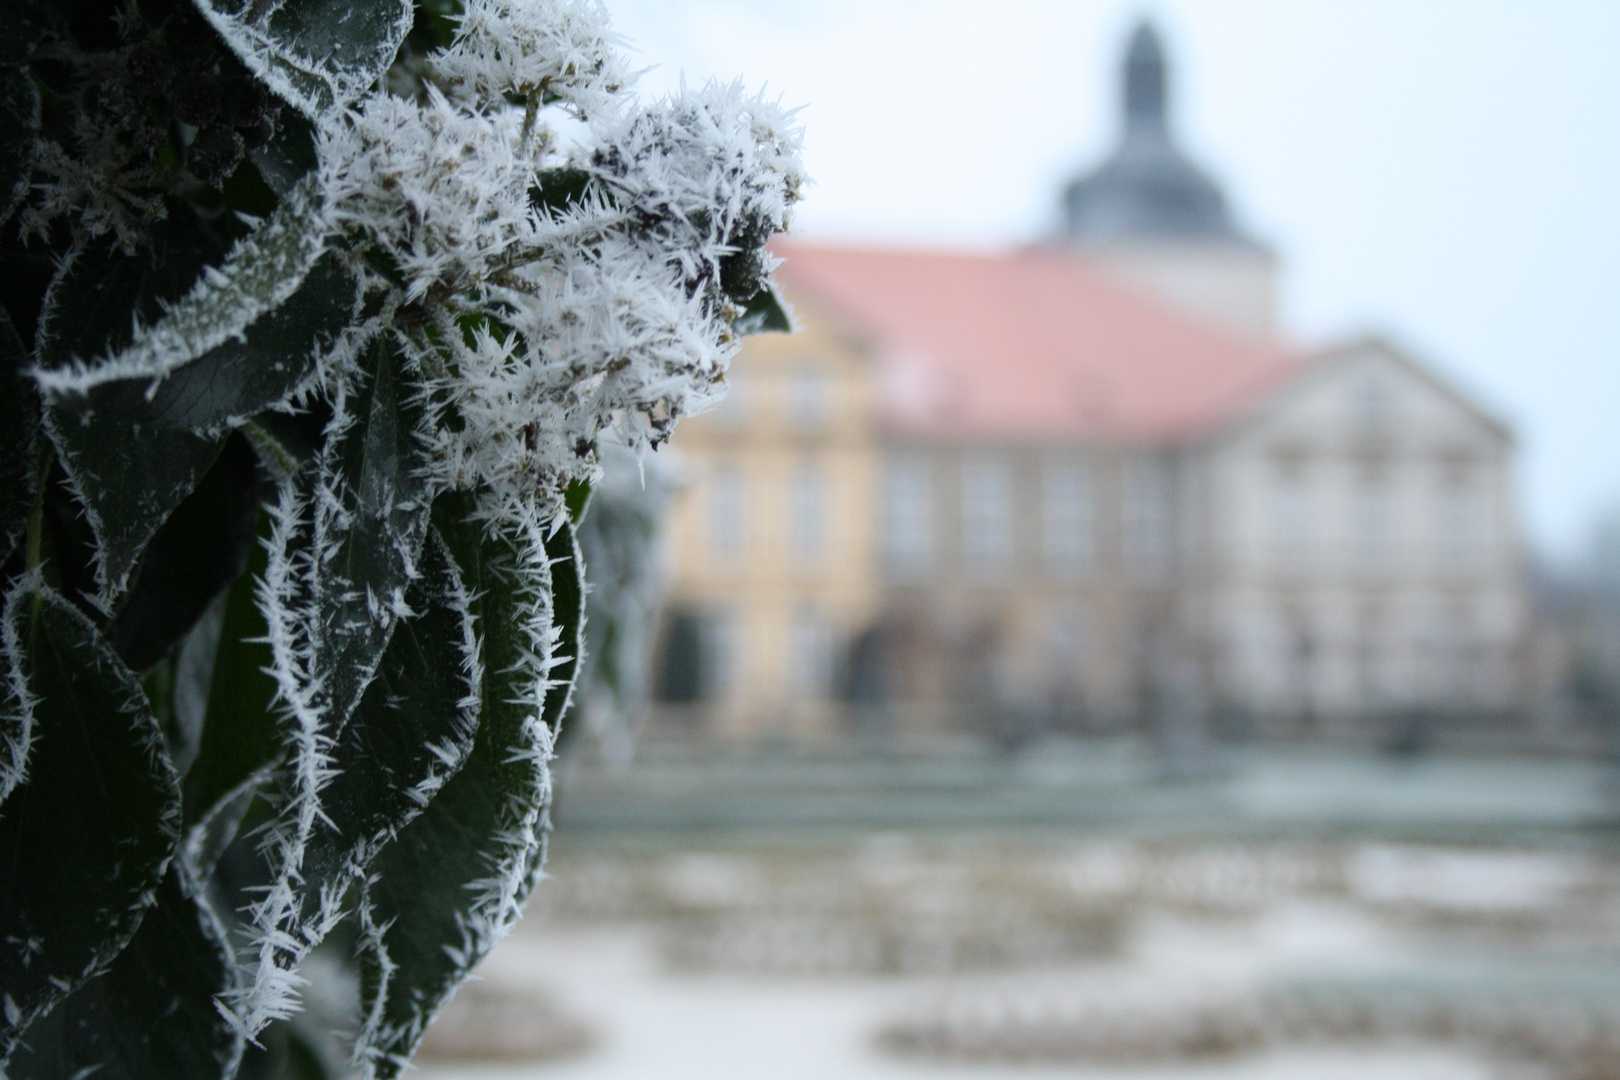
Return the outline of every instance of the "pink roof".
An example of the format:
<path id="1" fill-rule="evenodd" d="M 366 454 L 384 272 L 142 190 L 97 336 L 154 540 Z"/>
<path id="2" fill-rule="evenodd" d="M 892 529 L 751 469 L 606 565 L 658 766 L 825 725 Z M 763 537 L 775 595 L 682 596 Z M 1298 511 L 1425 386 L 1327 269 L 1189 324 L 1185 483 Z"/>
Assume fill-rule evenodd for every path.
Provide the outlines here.
<path id="1" fill-rule="evenodd" d="M 936 437 L 993 438 L 1017 441 L 1079 440 L 1166 441 L 1194 434 L 1242 409 L 1299 362 L 1279 345 L 1233 336 L 1176 312 L 1102 275 L 1074 256 L 1031 250 L 1003 256 L 828 247 L 782 240 L 772 247 L 787 260 L 776 273 L 787 298 L 829 315 L 865 338 L 873 351 L 885 420 L 896 430 Z"/>

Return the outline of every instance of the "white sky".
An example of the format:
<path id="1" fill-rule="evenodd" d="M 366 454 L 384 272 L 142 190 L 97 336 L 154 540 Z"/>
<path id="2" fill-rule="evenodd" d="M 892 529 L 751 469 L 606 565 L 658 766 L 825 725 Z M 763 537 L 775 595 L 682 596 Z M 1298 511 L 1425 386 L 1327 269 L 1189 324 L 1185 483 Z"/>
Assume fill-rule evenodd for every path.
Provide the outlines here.
<path id="1" fill-rule="evenodd" d="M 1369 328 L 1388 333 L 1460 383 L 1517 430 L 1527 531 L 1542 554 L 1564 555 L 1579 547 L 1596 512 L 1620 500 L 1620 4 L 1611 0 L 1519 2 L 1492 0 L 1164 0 L 1146 5 L 1100 0 L 1003 0 L 979 4 L 918 0 L 606 0 L 618 28 L 656 69 L 643 78 L 643 91 L 735 75 L 804 107 L 807 165 L 816 183 L 800 210 L 797 231 L 806 237 L 936 246 L 1005 246 L 1037 237 L 1054 222 L 1060 183 L 1107 152 L 1116 130 L 1118 61 L 1127 33 L 1141 15 L 1152 16 L 1165 36 L 1171 65 L 1172 122 L 1187 150 L 1222 183 L 1243 224 L 1281 253 L 1284 325 L 1306 342 Z"/>

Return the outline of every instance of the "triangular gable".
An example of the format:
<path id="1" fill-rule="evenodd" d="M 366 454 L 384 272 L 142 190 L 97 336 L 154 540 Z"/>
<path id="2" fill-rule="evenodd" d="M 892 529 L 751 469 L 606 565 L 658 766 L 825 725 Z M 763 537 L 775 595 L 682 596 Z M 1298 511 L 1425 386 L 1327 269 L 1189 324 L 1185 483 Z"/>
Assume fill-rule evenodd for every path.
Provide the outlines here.
<path id="1" fill-rule="evenodd" d="M 1302 355 L 1296 367 L 1262 395 L 1258 396 L 1231 423 L 1212 433 L 1216 441 L 1225 441 L 1254 429 L 1282 413 L 1292 404 L 1340 373 L 1348 366 L 1360 363 L 1372 355 L 1398 368 L 1408 376 L 1448 402 L 1504 442 L 1512 443 L 1513 435 L 1509 426 L 1432 369 L 1383 336 L 1372 334 L 1346 340 Z"/>

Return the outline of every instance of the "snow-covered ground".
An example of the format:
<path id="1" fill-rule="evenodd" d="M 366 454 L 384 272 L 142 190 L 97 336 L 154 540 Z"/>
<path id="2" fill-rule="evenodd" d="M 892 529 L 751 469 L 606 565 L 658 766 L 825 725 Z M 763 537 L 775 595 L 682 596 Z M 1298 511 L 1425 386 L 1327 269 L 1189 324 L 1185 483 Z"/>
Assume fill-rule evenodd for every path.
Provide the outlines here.
<path id="1" fill-rule="evenodd" d="M 505 1063 L 425 1058 L 423 1080 L 809 1080 L 1177 1078 L 1455 1080 L 1612 1077 L 1620 1031 L 1620 866 L 1586 847 L 1444 847 L 1341 841 L 1223 843 L 994 837 L 921 839 L 887 834 L 811 845 L 562 846 L 532 912 L 481 969 L 486 999 L 532 1003 L 535 1030 L 551 1030 L 550 1057 Z M 511 1010 L 468 1009 L 447 1018 L 462 1048 L 479 1046 L 479 1032 L 526 1022 Z"/>

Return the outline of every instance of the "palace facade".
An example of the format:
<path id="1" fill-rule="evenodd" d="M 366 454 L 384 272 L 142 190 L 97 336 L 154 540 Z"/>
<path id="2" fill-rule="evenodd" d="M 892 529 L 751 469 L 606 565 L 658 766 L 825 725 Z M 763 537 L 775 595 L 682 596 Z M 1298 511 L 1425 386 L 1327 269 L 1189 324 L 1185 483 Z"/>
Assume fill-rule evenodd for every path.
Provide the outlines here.
<path id="1" fill-rule="evenodd" d="M 1508 429 L 1404 348 L 1372 336 L 1305 352 L 1274 335 L 1275 257 L 1235 226 L 1221 191 L 1177 149 L 1168 120 L 1164 59 L 1152 29 L 1133 37 L 1123 68 L 1123 133 L 1114 155 L 1064 190 L 1062 231 L 1040 246 L 999 256 L 782 244 L 778 283 L 797 311 L 800 333 L 752 338 L 733 367 L 731 395 L 717 412 L 684 422 L 671 448 L 682 487 L 667 531 L 669 582 L 654 689 L 662 718 L 724 735 L 804 737 L 839 730 L 993 733 L 1145 727 L 1170 740 L 1211 728 L 1341 738 L 1381 737 L 1416 714 L 1464 724 L 1509 725 L 1523 711 L 1526 604 Z"/>

